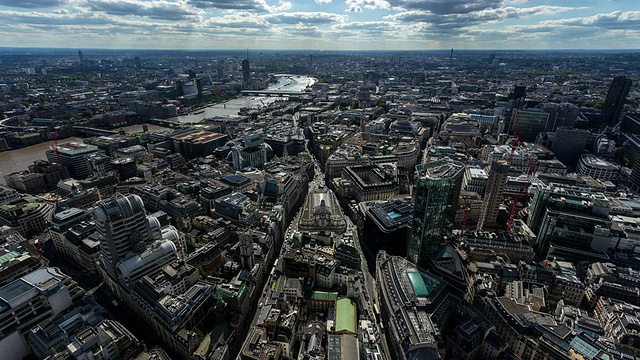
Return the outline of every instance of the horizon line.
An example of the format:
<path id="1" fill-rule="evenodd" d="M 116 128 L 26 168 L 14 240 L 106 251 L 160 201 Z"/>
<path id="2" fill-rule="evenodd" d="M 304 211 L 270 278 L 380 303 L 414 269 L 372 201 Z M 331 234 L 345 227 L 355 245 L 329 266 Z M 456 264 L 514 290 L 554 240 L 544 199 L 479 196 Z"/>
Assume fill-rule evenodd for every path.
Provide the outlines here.
<path id="1" fill-rule="evenodd" d="M 312 49 L 262 48 L 248 49 L 252 52 L 261 51 L 268 51 L 272 52 L 279 51 L 312 52 L 433 52 L 440 51 L 449 52 L 452 50 L 460 52 L 488 52 L 492 51 L 501 52 L 528 52 L 544 51 L 567 52 L 640 52 L 640 48 L 618 49 L 609 49 L 601 48 L 591 49 L 585 48 L 581 49 L 559 48 L 544 48 L 522 49 L 466 49 L 464 48 L 458 49 L 454 48 L 441 49 L 346 49 Z M 246 52 L 248 48 L 195 48 L 191 49 L 177 48 L 111 48 L 89 47 L 51 47 L 29 46 L 0 46 L 0 50 L 15 49 L 24 50 L 28 49 L 41 50 L 86 50 L 117 51 L 193 51 L 197 52 L 208 51 L 239 51 Z"/>

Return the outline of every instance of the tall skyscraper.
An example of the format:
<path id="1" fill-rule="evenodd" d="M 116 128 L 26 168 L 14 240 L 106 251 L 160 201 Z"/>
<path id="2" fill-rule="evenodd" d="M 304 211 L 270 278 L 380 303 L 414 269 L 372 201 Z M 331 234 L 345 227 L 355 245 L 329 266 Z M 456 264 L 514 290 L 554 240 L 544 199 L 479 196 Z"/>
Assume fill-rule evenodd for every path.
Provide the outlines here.
<path id="1" fill-rule="evenodd" d="M 632 84 L 632 80 L 622 76 L 613 79 L 611 83 L 601 112 L 604 124 L 614 125 L 619 121 L 622 114 L 623 107 L 629 92 Z"/>
<path id="2" fill-rule="evenodd" d="M 241 65 L 242 65 L 242 69 L 243 79 L 244 84 L 248 84 L 250 81 L 250 69 L 248 57 L 244 59 L 243 58 Z"/>
<path id="3" fill-rule="evenodd" d="M 492 162 L 490 169 L 486 187 L 484 201 L 481 211 L 480 218 L 478 225 L 478 229 L 495 228 L 500 205 L 502 201 L 505 186 L 510 166 L 506 161 L 501 160 Z"/>
<path id="4" fill-rule="evenodd" d="M 152 238 L 151 230 L 145 215 L 144 205 L 140 197 L 132 194 L 124 196 L 117 194 L 110 199 L 99 204 L 94 211 L 94 215 L 99 236 L 102 265 L 109 276 L 115 279 L 116 267 L 119 261 L 124 260 L 129 252 L 144 250 Z"/>
<path id="5" fill-rule="evenodd" d="M 94 216 L 100 244 L 100 267 L 108 286 L 121 297 L 130 291 L 135 281 L 146 275 L 153 275 L 164 266 L 176 259 L 177 247 L 170 239 L 162 239 L 159 220 L 146 217 L 142 199 L 138 196 L 133 194 L 127 195 L 116 194 L 110 199 L 99 203 L 94 210 Z"/>
<path id="6" fill-rule="evenodd" d="M 416 167 L 416 180 L 413 192 L 414 204 L 413 218 L 409 227 L 407 249 L 407 258 L 412 262 L 422 266 L 429 260 L 436 256 L 444 241 L 443 237 L 445 228 L 447 207 L 456 201 L 459 193 L 463 174 L 465 168 L 463 164 L 449 160 L 438 160 Z"/>
<path id="7" fill-rule="evenodd" d="M 242 267 L 245 269 L 250 270 L 252 269 L 255 263 L 253 247 L 252 232 L 248 229 L 247 229 L 239 233 L 239 247 Z"/>
<path id="8" fill-rule="evenodd" d="M 78 54 L 80 62 L 80 67 L 82 68 L 84 65 L 84 59 L 83 54 L 81 50 L 78 50 Z"/>

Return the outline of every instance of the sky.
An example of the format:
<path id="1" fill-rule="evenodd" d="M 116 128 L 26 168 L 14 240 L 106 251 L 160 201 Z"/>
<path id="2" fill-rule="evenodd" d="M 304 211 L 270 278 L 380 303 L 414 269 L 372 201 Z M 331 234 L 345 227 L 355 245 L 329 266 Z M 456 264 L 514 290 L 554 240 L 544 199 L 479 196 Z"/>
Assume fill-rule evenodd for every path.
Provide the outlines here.
<path id="1" fill-rule="evenodd" d="M 125 49 L 245 49 L 356 50 L 383 50 L 484 49 L 488 50 L 513 49 L 640 49 L 640 0 L 0 0 L 0 47 L 110 48 Z"/>

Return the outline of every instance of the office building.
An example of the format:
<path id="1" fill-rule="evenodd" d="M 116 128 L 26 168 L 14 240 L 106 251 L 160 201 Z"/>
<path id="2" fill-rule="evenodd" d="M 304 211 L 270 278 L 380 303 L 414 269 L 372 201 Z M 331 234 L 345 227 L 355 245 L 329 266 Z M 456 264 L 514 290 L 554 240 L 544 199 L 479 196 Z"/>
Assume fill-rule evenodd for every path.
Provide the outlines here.
<path id="1" fill-rule="evenodd" d="M 40 198 L 29 196 L 24 197 L 7 201 L 0 206 L 0 226 L 5 225 L 16 229 L 19 234 L 28 239 L 32 235 L 39 234 L 46 230 L 47 226 L 47 221 L 54 207 Z"/>
<path id="2" fill-rule="evenodd" d="M 630 178 L 630 187 L 636 190 L 636 191 L 640 191 L 640 156 L 638 156 L 634 161 Z"/>
<path id="3" fill-rule="evenodd" d="M 437 322 L 437 309 L 447 299 L 446 283 L 430 273 L 420 268 L 403 258 L 388 255 L 384 252 L 380 252 L 377 257 L 376 266 L 376 283 L 381 315 L 387 337 L 391 358 L 400 360 L 417 359 L 423 359 L 427 360 L 444 358 L 444 343 Z M 440 313 L 440 317 L 444 317 L 447 310 L 443 308 Z"/>
<path id="4" fill-rule="evenodd" d="M 214 200 L 214 214 L 233 221 L 239 224 L 249 226 L 255 224 L 259 219 L 259 214 L 254 203 L 244 194 L 235 192 Z"/>
<path id="5" fill-rule="evenodd" d="M 122 325 L 115 321 L 104 318 L 106 311 L 98 305 L 89 301 L 85 304 L 77 307 L 71 311 L 46 320 L 30 330 L 28 337 L 28 342 L 37 358 L 41 359 L 58 358 L 117 360 L 131 356 L 142 344 Z"/>
<path id="6" fill-rule="evenodd" d="M 102 177 L 107 175 L 111 170 L 111 157 L 106 154 L 101 152 L 87 154 L 86 160 L 92 177 Z"/>
<path id="7" fill-rule="evenodd" d="M 78 286 L 76 282 L 56 268 L 40 268 L 0 288 L 0 352 L 2 359 L 20 359 L 27 355 L 30 351 L 23 336 L 36 324 L 62 312 L 69 308 L 84 295 L 84 290 Z"/>
<path id="8" fill-rule="evenodd" d="M 251 77 L 250 67 L 248 58 L 246 58 L 242 60 L 241 64 L 242 68 L 243 82 L 246 85 L 250 83 Z"/>
<path id="9" fill-rule="evenodd" d="M 624 104 L 631 88 L 632 80 L 622 76 L 614 78 L 611 83 L 601 112 L 602 119 L 605 124 L 612 126 L 618 123 L 622 114 Z"/>
<path id="10" fill-rule="evenodd" d="M 512 112 L 511 118 L 510 133 L 520 135 L 520 141 L 530 142 L 534 142 L 539 133 L 546 130 L 549 117 L 549 113 L 536 109 L 530 109 L 526 110 L 517 110 Z"/>
<path id="11" fill-rule="evenodd" d="M 608 249 L 617 246 L 618 241 L 612 233 L 612 220 L 609 215 L 610 200 L 602 193 L 587 191 L 581 187 L 564 186 L 557 184 L 536 184 L 536 191 L 533 198 L 528 222 L 528 226 L 537 236 L 534 247 L 539 258 L 544 259 L 552 256 L 569 261 L 580 261 L 584 260 L 601 261 L 609 258 L 602 254 Z"/>
<path id="12" fill-rule="evenodd" d="M 217 148 L 224 145 L 229 139 L 227 135 L 201 130 L 192 130 L 174 136 L 171 138 L 173 142 L 174 148 L 178 153 L 182 154 L 185 158 L 190 159 L 212 155 Z"/>
<path id="13" fill-rule="evenodd" d="M 67 255 L 69 254 L 67 247 L 66 232 L 74 226 L 82 222 L 92 219 L 91 213 L 81 209 L 73 208 L 66 209 L 64 208 L 56 207 L 53 212 L 49 228 L 50 237 L 57 252 Z"/>
<path id="14" fill-rule="evenodd" d="M 49 163 L 55 163 L 62 162 L 62 166 L 64 167 L 63 174 L 74 179 L 84 179 L 92 175 L 88 164 L 86 158 L 87 155 L 98 152 L 98 147 L 94 145 L 90 145 L 76 142 L 58 144 L 58 153 L 60 160 L 60 162 L 52 146 L 45 154 Z"/>
<path id="15" fill-rule="evenodd" d="M 577 173 L 590 176 L 597 180 L 606 181 L 616 180 L 618 178 L 620 171 L 620 166 L 612 163 L 606 160 L 590 154 L 583 154 L 580 158 L 576 171 Z"/>
<path id="16" fill-rule="evenodd" d="M 417 264 L 423 264 L 436 255 L 444 241 L 446 215 L 450 205 L 456 205 L 459 196 L 463 172 L 465 168 L 463 164 L 448 160 L 439 160 L 422 165 L 416 168 L 415 182 L 413 192 L 414 206 L 413 217 L 410 227 L 407 249 L 407 256 L 409 260 Z"/>
<path id="17" fill-rule="evenodd" d="M 4 178 L 5 182 L 8 187 L 18 190 L 22 192 L 35 194 L 43 192 L 46 188 L 45 183 L 45 179 L 43 175 L 38 173 L 31 173 L 28 171 L 24 170 L 5 175 Z"/>
<path id="18" fill-rule="evenodd" d="M 465 191 L 478 193 L 481 197 L 484 193 L 484 191 L 488 177 L 488 176 L 485 170 L 477 167 L 467 167 L 464 174 L 463 183 L 462 187 Z"/>
<path id="19" fill-rule="evenodd" d="M 478 225 L 478 229 L 496 228 L 497 224 L 498 212 L 503 200 L 505 186 L 509 172 L 510 167 L 508 163 L 503 161 L 497 161 L 492 163 L 490 169 L 486 187 L 484 201 Z"/>
<path id="20" fill-rule="evenodd" d="M 176 258 L 177 247 L 173 242 L 167 239 L 161 239 L 161 234 L 158 230 L 161 226 L 156 218 L 147 219 L 141 198 L 135 194 L 125 195 L 116 194 L 110 199 L 100 202 L 94 210 L 94 217 L 100 243 L 100 266 L 106 282 L 116 293 L 121 294 L 121 290 L 130 291 L 134 281 L 145 275 L 154 273 Z"/>
<path id="21" fill-rule="evenodd" d="M 394 200 L 379 204 L 375 204 L 366 211 L 363 229 L 363 238 L 361 242 L 361 246 L 369 264 L 374 264 L 377 253 L 382 250 L 386 251 L 388 254 L 398 256 L 406 256 L 407 252 L 406 242 L 398 241 L 398 239 L 406 239 L 408 235 L 408 226 L 411 221 L 413 213 L 413 207 L 411 203 L 398 200 Z"/>
<path id="22" fill-rule="evenodd" d="M 590 135 L 590 131 L 585 129 L 578 129 L 562 127 L 558 127 L 555 133 L 555 138 L 551 150 L 556 156 L 556 158 L 571 168 L 575 167 L 584 150 Z"/>
<path id="23" fill-rule="evenodd" d="M 8 241 L 0 246 L 0 287 L 8 284 L 21 277 L 34 271 L 43 266 L 48 262 L 45 258 L 41 256 L 39 252 L 22 237 L 15 234 L 9 237 Z"/>
<path id="24" fill-rule="evenodd" d="M 397 176 L 397 169 L 389 164 L 386 165 L 372 164 L 371 165 L 349 166 L 344 168 L 342 172 L 342 181 L 339 186 L 342 197 L 354 199 L 357 202 L 377 200 L 386 200 L 398 194 L 399 190 Z"/>

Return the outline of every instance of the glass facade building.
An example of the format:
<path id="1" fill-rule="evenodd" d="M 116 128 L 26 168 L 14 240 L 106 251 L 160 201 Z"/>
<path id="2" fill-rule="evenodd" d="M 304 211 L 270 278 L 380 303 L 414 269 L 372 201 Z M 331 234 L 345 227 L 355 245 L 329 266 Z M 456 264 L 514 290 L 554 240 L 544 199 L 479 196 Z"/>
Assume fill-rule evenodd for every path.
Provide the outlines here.
<path id="1" fill-rule="evenodd" d="M 414 208 L 413 216 L 408 233 L 407 254 L 409 261 L 418 264 L 423 264 L 428 260 L 436 256 L 443 242 L 443 238 L 446 221 L 447 209 L 449 205 L 454 205 L 457 201 L 461 185 L 462 177 L 465 168 L 463 164 L 449 160 L 438 160 L 417 167 L 413 192 Z"/>

